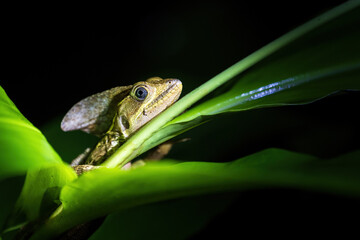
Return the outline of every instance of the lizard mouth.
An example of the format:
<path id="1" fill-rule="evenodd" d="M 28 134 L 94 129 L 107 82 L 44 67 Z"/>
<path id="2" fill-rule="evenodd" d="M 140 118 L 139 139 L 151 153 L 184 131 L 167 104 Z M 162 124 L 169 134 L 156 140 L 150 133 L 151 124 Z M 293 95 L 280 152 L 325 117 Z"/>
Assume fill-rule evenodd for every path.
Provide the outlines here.
<path id="1" fill-rule="evenodd" d="M 175 102 L 177 101 L 182 91 L 182 83 L 180 80 L 176 79 L 168 79 L 166 83 L 167 85 L 167 89 L 157 97 L 148 105 L 147 109 L 152 109 L 156 104 L 159 105 L 158 103 L 164 104 L 165 108 L 163 109 L 165 109 L 170 106 Z"/>

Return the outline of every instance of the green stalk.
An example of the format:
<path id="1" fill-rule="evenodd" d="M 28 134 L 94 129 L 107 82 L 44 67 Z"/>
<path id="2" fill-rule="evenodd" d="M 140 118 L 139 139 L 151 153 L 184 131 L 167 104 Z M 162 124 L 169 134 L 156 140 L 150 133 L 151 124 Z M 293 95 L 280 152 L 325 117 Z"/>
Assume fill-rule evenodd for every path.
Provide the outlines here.
<path id="1" fill-rule="evenodd" d="M 141 150 L 140 146 L 158 130 L 168 122 L 208 94 L 231 79 L 273 53 L 297 39 L 329 21 L 359 6 L 360 5 L 360 1 L 349 1 L 315 18 L 275 40 L 227 69 L 192 91 L 177 102 L 171 107 L 152 120 L 142 128 L 127 141 L 106 161 L 101 165 L 103 166 L 112 168 L 115 167 L 122 166 L 137 156 Z"/>

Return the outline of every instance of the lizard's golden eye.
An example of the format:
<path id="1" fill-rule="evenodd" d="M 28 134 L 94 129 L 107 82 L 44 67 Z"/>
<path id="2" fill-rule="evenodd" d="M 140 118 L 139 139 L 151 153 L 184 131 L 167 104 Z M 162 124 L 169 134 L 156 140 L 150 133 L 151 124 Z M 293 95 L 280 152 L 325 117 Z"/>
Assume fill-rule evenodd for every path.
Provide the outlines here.
<path id="1" fill-rule="evenodd" d="M 145 88 L 140 86 L 141 87 L 137 87 L 134 92 L 134 96 L 139 100 L 142 101 L 147 97 L 148 93 L 148 92 Z"/>

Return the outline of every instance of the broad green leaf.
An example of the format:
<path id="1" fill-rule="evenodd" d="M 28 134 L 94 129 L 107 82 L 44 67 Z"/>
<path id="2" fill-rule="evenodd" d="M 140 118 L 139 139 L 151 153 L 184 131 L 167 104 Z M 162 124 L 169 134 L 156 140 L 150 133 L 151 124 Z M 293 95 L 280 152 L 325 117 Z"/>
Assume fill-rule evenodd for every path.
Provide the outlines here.
<path id="1" fill-rule="evenodd" d="M 67 185 L 62 189 L 60 198 L 63 205 L 35 235 L 33 239 L 54 237 L 74 225 L 117 211 L 149 203 L 189 196 L 212 193 L 244 190 L 267 186 L 275 186 L 314 190 L 356 196 L 360 196 L 360 178 L 358 172 L 360 165 L 360 151 L 356 152 L 331 160 L 320 159 L 307 155 L 276 149 L 269 149 L 243 158 L 233 162 L 225 163 L 194 162 L 178 163 L 164 163 L 150 164 L 143 167 L 127 171 L 116 169 L 100 169 L 87 173 Z"/>
<path id="2" fill-rule="evenodd" d="M 75 172 L 68 165 L 62 164 L 54 164 L 54 165 L 36 170 L 29 170 L 26 176 L 25 182 L 17 202 L 13 210 L 9 216 L 3 230 L 3 234 L 11 231 L 16 230 L 23 226 L 25 223 L 37 221 L 42 221 L 51 215 L 51 213 L 61 204 L 59 197 L 61 188 L 66 184 L 77 178 Z M 29 229 L 30 233 L 33 230 Z"/>
<path id="3" fill-rule="evenodd" d="M 112 155 L 103 165 L 109 167 L 121 166 L 138 155 L 166 140 L 198 125 L 217 114 L 232 111 L 240 111 L 255 108 L 292 104 L 307 103 L 326 96 L 336 91 L 347 89 L 359 89 L 360 63 L 360 31 L 358 27 L 360 23 L 360 17 L 359 1 L 349 1 L 310 21 L 274 41 L 230 67 L 190 93 L 185 96 L 166 111 L 143 127 Z M 191 109 L 173 120 L 172 119 L 216 88 L 229 81 L 235 77 L 237 80 L 234 85 L 228 92 L 207 101 Z"/>
<path id="4" fill-rule="evenodd" d="M 45 138 L 38 129 L 31 124 L 20 112 L 6 94 L 3 88 L 0 87 L 0 180 L 8 177 L 25 174 L 27 170 L 41 167 L 47 165 L 61 163 L 61 159 L 58 155 L 48 143 Z"/>
<path id="5" fill-rule="evenodd" d="M 50 214 L 51 212 L 55 210 L 60 203 L 58 200 L 61 188 L 66 184 L 77 178 L 75 173 L 72 168 L 64 164 L 58 164 L 47 168 L 43 168 L 39 170 L 33 170 L 28 172 L 19 200 L 17 204 L 19 209 L 23 210 L 26 214 L 27 220 L 32 221 Z"/>
<path id="6" fill-rule="evenodd" d="M 63 163 L 58 155 L 53 149 L 41 132 L 28 121 L 20 112 L 6 94 L 4 90 L 0 87 L 0 180 L 13 176 L 20 175 L 27 173 L 25 183 L 15 209 L 8 221 L 6 227 L 12 228 L 14 224 L 18 224 L 19 216 L 26 215 L 26 221 L 37 219 L 41 215 L 51 214 L 48 211 L 54 210 L 55 202 L 63 185 L 77 177 L 72 169 Z M 4 198 L 9 195 L 7 192 L 1 192 Z"/>

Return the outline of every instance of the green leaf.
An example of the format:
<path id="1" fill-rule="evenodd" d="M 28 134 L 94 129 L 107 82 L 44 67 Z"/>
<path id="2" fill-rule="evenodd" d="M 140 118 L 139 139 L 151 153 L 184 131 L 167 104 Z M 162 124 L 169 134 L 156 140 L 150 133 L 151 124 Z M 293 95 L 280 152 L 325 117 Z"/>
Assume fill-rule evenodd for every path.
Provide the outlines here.
<path id="1" fill-rule="evenodd" d="M 14 104 L 8 97 L 2 87 L 0 85 L 0 181 L 5 178 L 18 175 L 25 174 L 27 170 L 55 164 L 63 163 L 58 155 L 48 143 L 45 138 L 38 129 L 31 124 L 19 111 Z"/>
<path id="2" fill-rule="evenodd" d="M 217 114 L 232 111 L 240 111 L 255 108 L 293 104 L 307 103 L 326 96 L 336 91 L 347 89 L 360 89 L 360 84 L 358 80 L 360 73 L 360 48 L 358 43 L 360 39 L 360 31 L 357 27 L 360 23 L 359 1 L 349 1 L 308 22 L 267 45 L 219 74 L 185 96 L 167 110 L 154 119 L 141 129 L 112 155 L 103 165 L 109 167 L 121 166 L 135 157 L 155 146 L 167 140 L 202 123 Z M 207 101 L 191 109 L 174 119 L 173 118 L 215 89 L 230 80 L 237 77 L 235 84 L 228 92 Z"/>
<path id="3" fill-rule="evenodd" d="M 76 174 L 70 166 L 63 164 L 58 164 L 56 165 L 38 170 L 29 171 L 26 177 L 25 183 L 18 201 L 17 205 L 20 210 L 25 212 L 28 221 L 32 221 L 37 219 L 40 217 L 48 217 L 60 204 L 59 197 L 61 188 L 66 184 L 72 181 L 77 178 Z"/>
<path id="4" fill-rule="evenodd" d="M 358 172 L 360 165 L 360 151 L 329 160 L 319 159 L 308 155 L 295 153 L 278 149 L 269 149 L 243 158 L 233 162 L 225 163 L 194 162 L 180 163 L 164 163 L 150 164 L 143 167 L 127 171 L 116 169 L 98 169 L 83 175 L 63 188 L 61 194 L 62 208 L 52 216 L 39 232 L 34 235 L 34 239 L 54 237 L 74 225 L 117 211 L 154 202 L 194 195 L 252 189 L 259 187 L 269 186 L 288 187 L 302 189 L 307 189 L 356 196 L 360 196 L 360 178 Z"/>
<path id="5" fill-rule="evenodd" d="M 58 155 L 53 149 L 41 132 L 28 121 L 20 112 L 6 94 L 4 90 L 0 86 L 0 181 L 12 176 L 21 175 L 27 173 L 25 183 L 15 208 L 8 220 L 5 227 L 10 229 L 20 222 L 25 220 L 21 217 L 25 215 L 28 222 L 50 214 L 60 203 L 55 201 L 59 198 L 60 190 L 62 186 L 76 178 L 76 175 L 72 169 L 63 163 Z M 9 192 L 1 192 L 4 196 L 9 197 Z"/>

